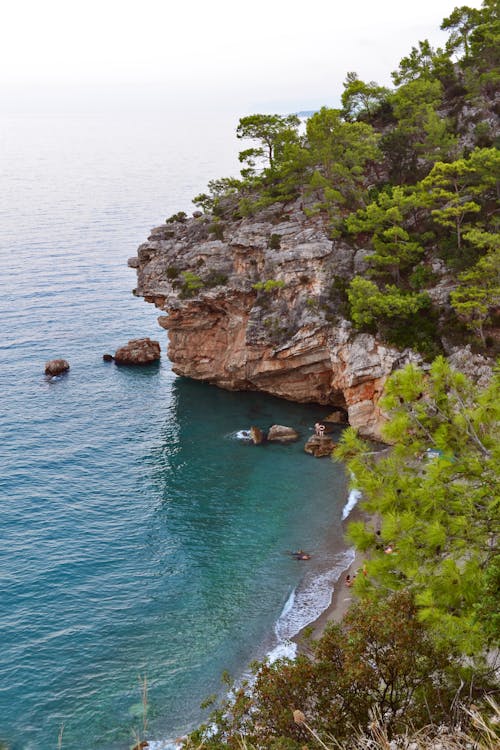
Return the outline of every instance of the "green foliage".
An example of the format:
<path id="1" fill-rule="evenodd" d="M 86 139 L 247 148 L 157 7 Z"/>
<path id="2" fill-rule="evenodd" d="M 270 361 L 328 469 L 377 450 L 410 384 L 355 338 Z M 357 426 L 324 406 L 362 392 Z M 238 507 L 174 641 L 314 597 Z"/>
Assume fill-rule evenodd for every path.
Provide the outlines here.
<path id="1" fill-rule="evenodd" d="M 344 90 L 341 99 L 345 118 L 349 120 L 354 120 L 363 116 L 370 117 L 374 115 L 381 106 L 388 98 L 390 91 L 385 87 L 379 86 L 376 82 L 372 81 L 368 83 L 361 81 L 356 72 L 348 72 L 344 84 Z"/>
<path id="2" fill-rule="evenodd" d="M 409 284 L 412 289 L 418 291 L 434 283 L 437 279 L 433 271 L 428 267 L 422 264 L 418 264 L 414 269 L 409 279 Z"/>
<path id="3" fill-rule="evenodd" d="M 351 282 L 348 291 L 348 295 L 351 311 L 351 319 L 356 327 L 361 329 L 372 326 L 375 322 L 381 319 L 390 319 L 396 317 L 406 318 L 413 315 L 429 305 L 429 297 L 424 293 L 414 293 L 404 292 L 394 285 L 386 286 L 382 292 L 375 283 L 357 275 Z"/>
<path id="4" fill-rule="evenodd" d="M 372 542 L 363 541 L 363 549 L 369 549 L 368 574 L 362 585 L 372 595 L 402 588 L 413 591 L 419 608 L 419 619 L 427 623 L 439 641 L 481 660 L 484 650 L 495 640 L 493 612 L 488 604 L 481 610 L 483 601 L 491 602 L 493 578 L 486 575 L 492 565 L 497 571 L 500 498 L 499 471 L 500 377 L 496 375 L 491 385 L 481 393 L 464 375 L 454 371 L 441 356 L 434 361 L 428 376 L 413 366 L 398 371 L 388 381 L 382 407 L 390 418 L 383 435 L 394 446 L 388 456 L 377 460 L 369 446 L 347 431 L 336 452 L 336 458 L 346 460 L 358 486 L 363 492 L 365 510 L 381 517 L 381 538 L 384 545 L 392 545 L 394 552 L 390 555 L 377 548 L 377 540 L 372 530 Z"/>
<path id="5" fill-rule="evenodd" d="M 398 86 L 420 78 L 444 80 L 453 76 L 453 67 L 448 55 L 441 49 L 434 50 L 427 39 L 418 42 L 418 48 L 413 46 L 410 54 L 402 59 L 400 62 L 398 71 L 392 73 L 393 82 Z"/>
<path id="6" fill-rule="evenodd" d="M 210 287 L 223 286 L 227 283 L 228 279 L 227 275 L 221 272 L 215 270 L 211 270 L 207 275 L 204 280 L 205 286 Z"/>
<path id="7" fill-rule="evenodd" d="M 268 247 L 271 249 L 277 250 L 280 249 L 281 243 L 281 235 L 273 233 L 269 238 Z"/>
<path id="8" fill-rule="evenodd" d="M 269 293 L 276 290 L 281 289 L 285 287 L 285 281 L 279 280 L 267 279 L 269 280 L 258 282 L 252 285 L 253 289 L 259 292 L 262 291 L 266 293 Z"/>
<path id="9" fill-rule="evenodd" d="M 415 192 L 411 192 L 401 187 L 394 187 L 391 191 L 379 193 L 376 200 L 368 205 L 365 209 L 361 209 L 349 216 L 346 221 L 346 226 L 349 232 L 354 234 L 369 232 L 372 236 L 372 242 L 375 252 L 366 258 L 376 274 L 383 275 L 389 272 L 397 284 L 400 280 L 400 272 L 412 266 L 419 258 L 423 251 L 423 247 L 413 239 L 403 225 L 409 216 L 413 218 L 420 204 L 418 197 Z"/>
<path id="10" fill-rule="evenodd" d="M 190 271 L 183 271 L 181 275 L 182 277 L 182 282 L 180 292 L 180 298 L 189 298 L 195 296 L 199 290 L 203 288 L 204 284 L 203 279 Z"/>
<path id="11" fill-rule="evenodd" d="M 462 52 L 465 60 L 468 60 L 470 53 L 470 43 L 469 38 L 472 31 L 477 25 L 481 17 L 481 12 L 477 9 L 466 6 L 461 6 L 454 9 L 450 16 L 444 19 L 441 25 L 441 30 L 452 30 L 446 44 L 447 50 L 450 54 Z"/>
<path id="12" fill-rule="evenodd" d="M 179 270 L 176 266 L 168 266 L 166 270 L 166 277 L 170 280 L 176 279 L 179 275 L 180 271 Z"/>
<path id="13" fill-rule="evenodd" d="M 500 247 L 497 246 L 494 250 L 481 258 L 473 268 L 459 275 L 460 285 L 450 295 L 452 305 L 458 314 L 464 319 L 469 327 L 480 336 L 481 340 L 485 345 L 484 326 L 490 319 L 490 313 L 493 308 L 500 305 Z M 492 242 L 499 244 L 498 235 L 492 235 Z"/>
<path id="14" fill-rule="evenodd" d="M 192 202 L 206 213 L 212 213 L 216 215 L 223 213 L 224 203 L 229 201 L 233 197 L 237 197 L 239 191 L 243 186 L 241 181 L 234 178 L 220 178 L 209 181 L 207 188 L 209 192 L 200 194 L 194 198 Z"/>
<path id="15" fill-rule="evenodd" d="M 219 221 L 214 221 L 208 228 L 209 233 L 212 234 L 215 239 L 222 241 L 224 238 L 224 224 Z"/>
<path id="16" fill-rule="evenodd" d="M 295 115 L 282 116 L 276 115 L 254 114 L 240 119 L 236 132 L 237 138 L 257 141 L 259 145 L 240 152 L 239 157 L 240 161 L 246 165 L 243 176 L 247 179 L 255 175 L 259 164 L 263 164 L 265 169 L 272 173 L 279 165 L 287 145 L 298 143 L 298 128 L 301 120 Z"/>
<path id="17" fill-rule="evenodd" d="M 179 211 L 168 218 L 166 219 L 166 223 L 185 223 L 187 220 L 187 214 L 183 211 Z"/>
<path id="18" fill-rule="evenodd" d="M 435 222 L 442 227 L 454 229 L 458 252 L 462 249 L 464 230 L 470 227 L 471 216 L 480 214 L 483 208 L 498 192 L 498 176 L 500 172 L 500 152 L 493 148 L 487 149 L 475 149 L 468 159 L 460 159 L 451 163 L 437 162 L 429 174 L 421 183 L 419 187 L 423 200 L 431 210 L 431 214 Z"/>
<path id="19" fill-rule="evenodd" d="M 309 180 L 309 192 L 318 192 L 321 197 L 318 208 L 332 211 L 346 203 L 352 207 L 363 205 L 364 187 L 364 170 L 367 164 L 379 156 L 377 145 L 379 137 L 370 125 L 360 122 L 344 122 L 340 111 L 324 107 L 307 121 L 306 138 L 312 174 Z"/>
<path id="20" fill-rule="evenodd" d="M 404 176 L 414 182 L 415 174 L 420 174 L 423 168 L 437 159 L 447 159 L 454 152 L 457 138 L 450 132 L 450 124 L 436 111 L 442 102 L 443 90 L 442 84 L 438 80 L 419 77 L 400 87 L 393 95 L 391 101 L 393 111 L 398 123 L 391 135 L 391 141 L 401 138 L 401 145 L 405 144 L 405 150 L 412 155 L 413 159 L 406 158 L 414 172 Z M 383 145 L 385 153 L 390 157 L 386 141 Z"/>
<path id="21" fill-rule="evenodd" d="M 260 750 L 283 748 L 300 750 L 310 738 L 302 722 L 294 720 L 293 710 L 299 709 L 320 738 L 334 737 L 337 743 L 349 740 L 358 727 L 367 725 L 371 719 L 371 711 L 378 706 L 390 737 L 410 724 L 417 728 L 428 723 L 430 710 L 437 720 L 449 717 L 459 681 L 460 673 L 449 653 L 434 645 L 425 626 L 416 618 L 416 608 L 409 593 L 400 592 L 383 599 L 367 599 L 351 608 L 340 625 L 330 624 L 318 642 L 312 644 L 312 657 L 300 654 L 295 661 L 283 659 L 271 664 L 266 663 L 254 665 L 255 681 L 250 691 L 247 683 L 233 689 L 232 699 L 224 701 L 205 727 L 192 734 L 185 747 L 189 750 L 202 746 L 208 750 L 239 748 L 242 735 L 249 746 Z"/>

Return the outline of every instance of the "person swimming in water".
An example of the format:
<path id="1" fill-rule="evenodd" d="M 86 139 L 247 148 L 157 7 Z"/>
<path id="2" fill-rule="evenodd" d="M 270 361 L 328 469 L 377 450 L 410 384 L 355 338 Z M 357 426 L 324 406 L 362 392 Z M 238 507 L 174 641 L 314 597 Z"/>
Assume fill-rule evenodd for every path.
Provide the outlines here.
<path id="1" fill-rule="evenodd" d="M 311 556 L 306 552 L 304 552 L 301 548 L 300 550 L 296 552 L 292 552 L 291 554 L 295 559 L 300 560 L 309 560 Z"/>

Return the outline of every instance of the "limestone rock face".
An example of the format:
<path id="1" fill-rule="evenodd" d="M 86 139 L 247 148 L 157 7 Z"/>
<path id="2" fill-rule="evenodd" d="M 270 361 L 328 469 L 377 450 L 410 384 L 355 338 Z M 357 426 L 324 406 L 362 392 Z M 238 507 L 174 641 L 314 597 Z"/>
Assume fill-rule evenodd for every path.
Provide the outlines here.
<path id="1" fill-rule="evenodd" d="M 46 362 L 45 367 L 45 374 L 51 377 L 56 376 L 68 371 L 70 367 L 69 363 L 64 359 L 56 359 Z"/>
<path id="2" fill-rule="evenodd" d="M 137 294 L 163 311 L 158 323 L 169 333 L 168 355 L 177 374 L 209 382 L 227 389 L 261 391 L 298 402 L 329 405 L 347 414 L 349 422 L 366 437 L 379 438 L 384 418 L 378 405 L 386 380 L 392 372 L 410 361 L 420 363 L 420 356 L 410 350 L 400 351 L 384 344 L 371 335 L 357 333 L 343 316 L 342 289 L 361 264 L 361 255 L 341 240 L 330 240 L 328 228 L 319 216 L 307 217 L 299 202 L 267 207 L 254 216 L 224 223 L 223 240 L 214 240 L 207 230 L 207 216 L 192 218 L 183 223 L 169 224 L 152 230 L 149 240 L 139 247 L 137 260 L 129 264 L 137 268 Z M 270 241 L 271 235 L 279 235 L 279 243 Z"/>
<path id="3" fill-rule="evenodd" d="M 336 444 L 330 437 L 314 435 L 309 438 L 304 447 L 305 452 L 319 458 L 324 457 L 331 456 Z"/>
<path id="4" fill-rule="evenodd" d="M 127 344 L 116 351 L 114 357 L 115 363 L 121 365 L 142 365 L 151 363 L 160 359 L 161 354 L 159 342 L 152 340 L 149 338 L 131 340 Z"/>
<path id="5" fill-rule="evenodd" d="M 273 425 L 269 430 L 267 436 L 267 441 L 272 442 L 287 443 L 294 442 L 298 439 L 299 435 L 297 431 L 292 428 L 286 426 L 280 425 Z"/>
<path id="6" fill-rule="evenodd" d="M 332 424 L 345 424 L 347 421 L 347 416 L 345 412 L 337 410 L 330 413 L 327 417 L 323 419 L 323 421 Z"/>

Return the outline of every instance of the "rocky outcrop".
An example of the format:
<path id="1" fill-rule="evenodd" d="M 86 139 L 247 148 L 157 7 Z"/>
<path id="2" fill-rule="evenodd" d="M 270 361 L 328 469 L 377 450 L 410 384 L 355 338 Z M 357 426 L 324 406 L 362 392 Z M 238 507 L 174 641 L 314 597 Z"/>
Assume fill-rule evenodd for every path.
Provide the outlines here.
<path id="1" fill-rule="evenodd" d="M 126 345 L 120 348 L 115 352 L 114 359 L 116 364 L 121 365 L 140 365 L 149 364 L 160 359 L 161 354 L 160 343 L 149 338 L 130 340 Z"/>
<path id="2" fill-rule="evenodd" d="M 272 425 L 269 430 L 267 436 L 267 440 L 270 442 L 277 442 L 286 444 L 297 441 L 299 437 L 298 432 L 294 429 L 286 426 L 280 425 Z"/>
<path id="3" fill-rule="evenodd" d="M 304 447 L 305 452 L 318 458 L 331 456 L 335 448 L 335 443 L 330 437 L 314 435 L 309 438 Z"/>
<path id="4" fill-rule="evenodd" d="M 260 445 L 264 440 L 264 435 L 261 429 L 253 425 L 250 429 L 250 436 L 252 441 L 254 445 Z"/>
<path id="5" fill-rule="evenodd" d="M 45 375 L 52 377 L 60 375 L 66 372 L 70 369 L 69 363 L 64 359 L 56 359 L 46 362 L 45 367 Z"/>
<path id="6" fill-rule="evenodd" d="M 224 239 L 213 239 L 211 220 L 204 216 L 155 228 L 129 265 L 137 269 L 137 293 L 166 313 L 159 318 L 159 323 L 169 334 L 168 356 L 176 373 L 212 383 L 231 390 L 259 390 L 297 402 L 312 402 L 339 408 L 364 436 L 379 438 L 383 418 L 378 403 L 388 376 L 409 361 L 420 362 L 420 356 L 409 350 L 399 351 L 366 333 L 358 334 L 342 316 L 342 284 L 350 279 L 361 261 L 359 253 L 341 240 L 332 240 L 321 217 L 307 217 L 299 203 L 269 207 L 252 217 L 226 223 L 217 233 Z"/>

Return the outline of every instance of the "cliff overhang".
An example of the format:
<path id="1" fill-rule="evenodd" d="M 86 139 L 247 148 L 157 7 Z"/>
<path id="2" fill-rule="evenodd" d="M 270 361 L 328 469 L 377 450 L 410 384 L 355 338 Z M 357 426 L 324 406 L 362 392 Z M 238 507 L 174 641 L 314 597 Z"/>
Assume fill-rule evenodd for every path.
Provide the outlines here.
<path id="1" fill-rule="evenodd" d="M 334 280 L 349 278 L 363 270 L 364 255 L 340 240 L 332 240 L 321 216 L 307 217 L 298 201 L 292 204 L 267 207 L 255 216 L 226 223 L 219 239 L 211 238 L 209 218 L 202 216 L 155 228 L 129 264 L 137 270 L 138 285 L 134 292 L 163 311 L 158 322 L 169 334 L 168 355 L 175 373 L 211 383 L 230 390 L 255 390 L 303 403 L 316 403 L 346 409 L 350 423 L 364 436 L 379 439 L 384 417 L 378 405 L 387 379 L 393 371 L 409 362 L 421 363 L 421 356 L 410 350 L 399 351 L 370 334 L 356 332 L 342 314 L 340 301 L 336 296 Z"/>

